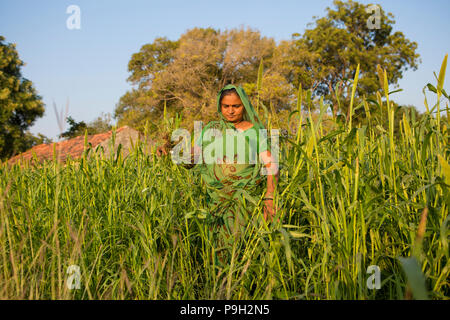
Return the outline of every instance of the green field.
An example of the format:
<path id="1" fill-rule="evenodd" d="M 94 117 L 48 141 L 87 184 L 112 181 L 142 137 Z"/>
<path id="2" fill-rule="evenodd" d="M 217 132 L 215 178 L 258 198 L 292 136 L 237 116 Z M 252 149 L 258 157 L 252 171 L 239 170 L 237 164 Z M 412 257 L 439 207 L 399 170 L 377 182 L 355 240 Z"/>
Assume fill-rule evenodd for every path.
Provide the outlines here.
<path id="1" fill-rule="evenodd" d="M 386 86 L 373 101 L 350 99 L 350 115 L 356 110 L 366 110 L 366 120 L 361 122 L 331 118 L 325 111 L 330 107 L 318 101 L 312 101 L 309 94 L 299 89 L 297 111 L 291 113 L 289 119 L 296 127 L 280 137 L 280 176 L 276 199 L 279 221 L 267 224 L 262 221 L 261 197 L 254 199 L 259 205 L 243 239 L 235 242 L 232 260 L 223 269 L 213 263 L 213 248 L 206 232 L 205 218 L 208 214 L 205 189 L 199 176 L 173 163 L 169 157 L 158 158 L 139 144 L 126 159 L 119 154 L 104 158 L 99 154 L 89 157 L 96 151 L 87 146 L 83 159 L 68 162 L 66 166 L 50 160 L 39 166 L 15 166 L 10 169 L 4 163 L 0 168 L 0 299 L 394 299 L 415 298 L 446 299 L 450 298 L 449 228 L 450 182 L 449 111 L 444 89 L 445 59 L 434 94 L 427 91 L 427 111 L 420 118 L 406 112 L 398 119 Z M 371 264 L 380 267 L 380 289 L 368 289 L 367 282 L 372 273 L 366 272 Z M 70 265 L 80 266 L 80 289 L 69 289 L 67 285 L 74 277 L 66 272 Z M 379 107 L 379 116 L 369 114 L 369 105 Z M 275 118 L 268 118 L 268 128 L 277 128 Z"/>

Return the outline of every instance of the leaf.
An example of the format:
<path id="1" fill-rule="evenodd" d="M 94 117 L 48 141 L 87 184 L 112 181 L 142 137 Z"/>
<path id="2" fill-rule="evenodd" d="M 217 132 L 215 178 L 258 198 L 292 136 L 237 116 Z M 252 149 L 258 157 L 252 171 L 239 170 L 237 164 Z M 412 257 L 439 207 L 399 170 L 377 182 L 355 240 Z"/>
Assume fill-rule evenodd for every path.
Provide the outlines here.
<path id="1" fill-rule="evenodd" d="M 354 138 L 355 138 L 357 130 L 357 128 L 352 128 L 350 132 L 349 132 L 347 136 L 344 140 L 343 143 L 346 144 L 352 143 Z"/>
<path id="2" fill-rule="evenodd" d="M 429 90 L 430 91 L 436 93 L 437 93 L 437 91 L 435 87 L 430 83 L 428 83 L 427 86 Z"/>
<path id="3" fill-rule="evenodd" d="M 414 298 L 420 300 L 429 300 L 427 290 L 425 284 L 425 278 L 422 272 L 418 262 L 415 257 L 410 257 L 406 258 L 402 257 L 398 257 L 399 260 L 405 273 L 408 280 L 408 283 L 412 291 Z"/>
<path id="4" fill-rule="evenodd" d="M 2 88 L 4 89 L 0 90 L 0 100 L 6 99 L 10 93 L 10 90 L 7 88 Z"/>
<path id="5" fill-rule="evenodd" d="M 295 113 L 299 113 L 299 111 L 297 110 L 295 110 L 291 112 L 288 117 L 288 123 L 290 123 L 291 119 L 291 118 Z"/>
<path id="6" fill-rule="evenodd" d="M 320 144 L 322 142 L 332 138 L 333 137 L 342 133 L 346 131 L 341 129 L 339 130 L 334 131 L 320 139 L 318 142 Z"/>
<path id="7" fill-rule="evenodd" d="M 389 95 L 391 95 L 391 94 L 403 91 L 403 89 L 399 89 L 389 92 Z"/>
<path id="8" fill-rule="evenodd" d="M 335 163 L 328 168 L 322 171 L 322 174 L 325 174 L 336 169 L 339 169 L 344 165 L 346 164 L 342 161 L 338 161 L 340 162 Z"/>
<path id="9" fill-rule="evenodd" d="M 374 104 L 379 108 L 380 108 L 380 107 L 379 103 L 375 100 L 370 98 L 367 98 L 366 101 L 369 102 L 373 103 Z"/>
<path id="10" fill-rule="evenodd" d="M 439 92 L 442 92 L 443 87 L 444 83 L 446 70 L 448 54 L 446 54 L 442 63 L 441 68 L 439 74 L 437 88 Z"/>
<path id="11" fill-rule="evenodd" d="M 118 158 L 119 160 L 121 150 L 122 148 L 122 144 L 120 143 L 117 148 L 116 155 L 115 163 L 117 164 Z"/>
<path id="12" fill-rule="evenodd" d="M 257 200 L 246 191 L 245 189 L 242 189 L 237 192 L 237 193 L 241 194 L 245 199 L 249 201 L 255 205 L 257 205 Z"/>
<path id="13" fill-rule="evenodd" d="M 450 100 L 450 98 L 444 89 L 442 89 L 442 93 L 446 98 Z"/>
<path id="14" fill-rule="evenodd" d="M 268 110 L 266 106 L 265 107 L 264 103 L 260 102 L 261 107 L 262 106 L 264 113 L 265 119 L 268 119 Z"/>
<path id="15" fill-rule="evenodd" d="M 285 248 L 285 252 L 286 258 L 288 265 L 289 271 L 292 275 L 294 271 L 293 261 L 292 263 L 293 254 L 290 245 L 289 241 L 289 237 L 286 231 L 282 228 L 281 227 L 280 232 L 282 235 L 282 242 Z"/>
<path id="16" fill-rule="evenodd" d="M 450 166 L 446 160 L 440 155 L 438 155 L 438 157 L 440 164 L 442 168 L 442 173 L 444 177 L 446 185 L 450 185 Z"/>

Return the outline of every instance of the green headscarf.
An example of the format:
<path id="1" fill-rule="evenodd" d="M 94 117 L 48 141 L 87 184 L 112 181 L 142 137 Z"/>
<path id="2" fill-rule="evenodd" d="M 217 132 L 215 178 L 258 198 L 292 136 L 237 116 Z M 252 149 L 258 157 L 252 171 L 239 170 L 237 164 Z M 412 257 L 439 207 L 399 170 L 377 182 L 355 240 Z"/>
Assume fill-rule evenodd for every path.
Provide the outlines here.
<path id="1" fill-rule="evenodd" d="M 222 92 L 226 90 L 235 89 L 241 100 L 244 106 L 245 110 L 243 120 L 253 123 L 253 127 L 257 130 L 264 129 L 264 127 L 252 105 L 247 95 L 242 87 L 229 84 L 220 90 L 217 96 L 217 111 L 219 115 L 222 126 L 225 126 L 227 128 L 235 128 L 233 124 L 225 119 L 221 111 L 221 106 L 220 99 Z"/>

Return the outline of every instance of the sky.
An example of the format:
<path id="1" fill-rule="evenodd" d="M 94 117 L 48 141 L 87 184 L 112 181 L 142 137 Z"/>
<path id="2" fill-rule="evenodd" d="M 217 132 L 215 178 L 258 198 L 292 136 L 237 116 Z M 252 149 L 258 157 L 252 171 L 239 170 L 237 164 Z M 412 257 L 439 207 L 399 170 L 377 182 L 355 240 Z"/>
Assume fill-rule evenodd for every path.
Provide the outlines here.
<path id="1" fill-rule="evenodd" d="M 0 35 L 4 36 L 7 43 L 15 43 L 20 57 L 26 64 L 22 69 L 22 75 L 33 82 L 35 88 L 43 100 L 46 110 L 44 116 L 36 120 L 30 131 L 34 134 L 41 133 L 57 142 L 60 131 L 53 107 L 53 101 L 59 110 L 63 109 L 69 100 L 69 115 L 77 121 L 91 122 L 103 113 L 113 113 L 121 96 L 132 87 L 126 80 L 129 75 L 127 68 L 132 54 L 138 52 L 143 45 L 152 42 L 159 36 L 176 41 L 186 30 L 196 27 L 211 27 L 222 30 L 244 27 L 260 30 L 262 36 L 272 37 L 277 41 L 290 39 L 293 33 L 303 33 L 308 24 L 314 21 L 313 16 L 326 16 L 326 7 L 332 7 L 333 0 L 319 0 L 315 1 L 293 0 L 268 1 L 264 0 L 229 0 L 225 2 L 206 0 L 177 1 L 131 0 L 127 1 L 105 0 L 39 0 L 0 0 Z M 436 84 L 432 71 L 438 73 L 444 56 L 450 51 L 450 39 L 447 19 L 450 12 L 450 0 L 421 0 L 369 1 L 359 0 L 365 4 L 375 3 L 394 15 L 394 31 L 401 31 L 409 40 L 417 42 L 421 61 L 417 70 L 407 70 L 398 84 L 403 91 L 395 94 L 395 100 L 404 105 L 415 105 L 421 112 L 425 110 L 422 89 L 429 82 Z M 80 29 L 69 29 L 66 24 L 72 13 L 65 12 L 70 5 L 77 5 L 80 9 Z M 428 99 L 433 102 L 434 95 L 427 94 Z"/>

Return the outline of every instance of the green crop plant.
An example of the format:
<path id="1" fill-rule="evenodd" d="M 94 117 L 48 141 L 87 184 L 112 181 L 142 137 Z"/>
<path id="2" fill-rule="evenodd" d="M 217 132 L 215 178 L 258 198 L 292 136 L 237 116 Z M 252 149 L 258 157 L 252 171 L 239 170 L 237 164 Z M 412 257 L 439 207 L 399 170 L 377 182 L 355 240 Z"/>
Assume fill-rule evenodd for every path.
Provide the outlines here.
<path id="1" fill-rule="evenodd" d="M 262 219 L 262 196 L 253 200 L 258 204 L 244 236 L 234 243 L 231 259 L 224 267 L 216 265 L 205 219 L 209 213 L 205 197 L 206 191 L 199 176 L 173 163 L 169 157 L 158 158 L 138 142 L 128 157 L 123 157 L 120 150 L 108 156 L 86 144 L 84 156 L 77 160 L 69 159 L 64 166 L 57 161 L 46 161 L 41 164 L 20 163 L 12 166 L 3 163 L 0 168 L 0 299 L 396 299 L 415 298 L 448 299 L 450 271 L 448 240 L 450 188 L 448 101 L 443 104 L 446 57 L 436 85 L 437 102 L 433 107 L 426 104 L 427 112 L 419 118 L 405 112 L 399 120 L 400 135 L 394 135 L 395 109 L 391 102 L 385 73 L 381 71 L 383 86 L 375 99 L 356 98 L 353 93 L 347 118 L 329 116 L 327 103 L 312 100 L 310 91 L 299 88 L 297 107 L 288 117 L 298 127 L 280 138 L 280 175 L 275 202 L 279 210 L 273 223 Z M 387 126 L 370 112 L 366 112 L 367 122 L 352 122 L 353 110 L 360 108 L 369 111 L 374 106 L 387 114 Z M 370 289 L 367 284 L 368 269 L 372 264 L 380 269 L 380 289 Z M 67 270 L 70 265 L 79 266 L 79 289 L 69 288 Z M 265 113 L 268 127 L 277 123 L 275 116 L 259 101 L 259 110 Z M 176 127 L 178 122 L 165 120 L 166 125 Z M 356 71 L 354 89 L 359 78 Z M 448 117 L 440 116 L 445 110 Z"/>

